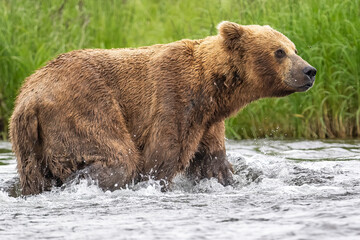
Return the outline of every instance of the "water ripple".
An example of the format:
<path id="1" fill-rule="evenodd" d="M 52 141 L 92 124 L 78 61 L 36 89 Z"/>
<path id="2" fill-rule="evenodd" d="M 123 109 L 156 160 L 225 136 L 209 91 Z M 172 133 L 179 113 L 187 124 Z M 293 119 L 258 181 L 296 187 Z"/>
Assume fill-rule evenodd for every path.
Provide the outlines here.
<path id="1" fill-rule="evenodd" d="M 151 181 L 138 184 L 133 188 L 111 192 L 103 192 L 97 186 L 82 182 L 63 188 L 56 188 L 41 195 L 15 198 L 7 196 L 12 187 L 17 181 L 14 155 L 9 151 L 11 147 L 9 143 L 0 142 L 0 162 L 6 165 L 0 165 L 0 211 L 0 239 L 111 239 L 262 239 L 357 239 L 360 234 L 360 146 L 360 141 L 287 141 L 253 140 L 251 141 L 227 142 L 228 159 L 233 163 L 235 171 L 235 183 L 231 186 L 224 187 L 214 179 L 206 179 L 195 184 L 183 176 L 177 176 L 169 192 L 163 193 L 159 182 Z"/>

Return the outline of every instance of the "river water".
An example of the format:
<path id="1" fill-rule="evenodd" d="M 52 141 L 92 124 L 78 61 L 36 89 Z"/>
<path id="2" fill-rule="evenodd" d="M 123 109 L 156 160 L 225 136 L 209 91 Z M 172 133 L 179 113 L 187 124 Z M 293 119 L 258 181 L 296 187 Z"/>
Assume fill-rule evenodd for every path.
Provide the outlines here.
<path id="1" fill-rule="evenodd" d="M 6 190 L 16 175 L 15 160 L 13 154 L 8 150 L 12 147 L 6 142 L 0 142 L 0 189 L 0 234 L 0 239 L 140 239 L 256 239 L 262 240 L 279 239 L 360 239 L 360 141 L 290 141 L 252 140 L 235 142 L 227 140 L 227 151 L 229 159 L 235 166 L 235 183 L 231 186 L 223 187 L 214 180 L 204 180 L 195 185 L 182 176 L 176 178 L 171 190 L 165 193 L 160 191 L 160 185 L 153 181 L 138 184 L 132 189 L 120 190 L 113 192 L 104 192 L 94 185 L 88 186 L 86 182 L 34 196 L 11 198 Z"/>

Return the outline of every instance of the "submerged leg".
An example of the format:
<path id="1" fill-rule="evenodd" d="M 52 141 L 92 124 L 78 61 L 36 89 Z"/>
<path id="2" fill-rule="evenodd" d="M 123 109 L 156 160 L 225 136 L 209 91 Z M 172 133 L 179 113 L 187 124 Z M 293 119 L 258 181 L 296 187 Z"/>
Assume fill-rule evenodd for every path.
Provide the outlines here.
<path id="1" fill-rule="evenodd" d="M 73 136 L 71 142 L 71 146 L 80 146 L 75 150 L 71 149 L 74 153 L 67 157 L 61 156 L 53 156 L 49 169 L 52 174 L 53 178 L 57 178 L 63 183 L 70 182 L 75 179 L 80 178 L 89 178 L 93 180 L 104 190 L 114 190 L 122 188 L 131 183 L 137 177 L 138 171 L 139 153 L 124 124 L 122 128 L 117 128 L 117 133 L 115 129 L 109 131 L 102 125 L 102 129 L 96 128 L 87 129 L 86 138 L 82 138 Z"/>
<path id="2" fill-rule="evenodd" d="M 224 122 L 220 122 L 210 127 L 206 133 L 203 136 L 198 150 L 194 157 L 191 161 L 190 165 L 187 169 L 187 175 L 191 178 L 197 181 L 206 178 L 217 178 L 219 182 L 223 185 L 228 185 L 233 182 L 232 173 L 233 173 L 233 169 L 231 165 L 228 161 L 226 156 L 224 132 L 225 132 Z"/>
<path id="3" fill-rule="evenodd" d="M 190 129 L 187 131 L 174 131 L 174 129 L 179 128 L 179 124 L 175 120 L 162 124 L 161 122 L 157 124 L 155 122 L 151 131 L 150 131 L 147 143 L 144 147 L 143 154 L 144 163 L 143 164 L 141 173 L 143 174 L 142 180 L 146 180 L 152 178 L 160 180 L 163 186 L 163 190 L 165 190 L 167 183 L 172 181 L 176 174 L 184 172 L 184 171 L 190 162 L 201 138 L 203 131 L 200 129 L 196 131 Z"/>
<path id="4" fill-rule="evenodd" d="M 80 170 L 73 174 L 68 178 L 66 182 L 71 183 L 78 180 L 83 179 L 94 181 L 101 189 L 105 191 L 109 190 L 112 191 L 123 188 L 134 183 L 136 175 L 136 171 L 131 171 L 126 167 L 120 164 L 116 166 L 108 166 L 99 162 L 95 162 L 95 163 Z"/>

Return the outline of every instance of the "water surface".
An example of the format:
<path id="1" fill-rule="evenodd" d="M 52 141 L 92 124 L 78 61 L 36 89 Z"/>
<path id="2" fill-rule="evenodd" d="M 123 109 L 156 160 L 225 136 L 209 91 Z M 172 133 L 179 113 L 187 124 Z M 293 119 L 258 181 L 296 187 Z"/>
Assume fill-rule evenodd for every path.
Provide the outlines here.
<path id="1" fill-rule="evenodd" d="M 162 194 L 159 184 L 153 181 L 138 184 L 132 189 L 104 192 L 95 186 L 88 186 L 85 182 L 62 189 L 58 189 L 35 196 L 14 198 L 9 196 L 6 190 L 16 176 L 15 160 L 9 143 L 0 142 L 0 188 L 5 189 L 0 191 L 0 239 L 191 239 L 331 239 L 360 239 L 360 141 L 289 141 L 254 140 L 250 141 L 227 142 L 227 151 L 229 159 L 235 166 L 235 182 L 233 186 L 223 187 L 214 180 L 204 180 L 196 185 L 181 176 L 177 177 L 171 191 Z"/>

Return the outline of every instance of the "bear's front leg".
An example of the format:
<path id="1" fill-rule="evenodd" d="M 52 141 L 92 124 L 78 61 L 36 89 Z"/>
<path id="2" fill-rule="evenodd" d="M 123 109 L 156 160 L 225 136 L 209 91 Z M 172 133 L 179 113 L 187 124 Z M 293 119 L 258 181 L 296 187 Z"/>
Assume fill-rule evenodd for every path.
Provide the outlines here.
<path id="1" fill-rule="evenodd" d="M 201 129 L 190 129 L 186 131 L 173 131 L 178 128 L 178 124 L 172 126 L 169 124 L 165 126 L 158 124 L 162 127 L 156 127 L 151 130 L 149 136 L 147 143 L 144 147 L 142 154 L 143 163 L 141 173 L 140 171 L 141 179 L 139 180 L 146 180 L 151 179 L 160 180 L 164 187 L 165 191 L 167 183 L 171 183 L 172 179 L 179 173 L 183 173 L 189 165 L 192 158 L 197 150 L 204 131 Z"/>
<path id="2" fill-rule="evenodd" d="M 224 122 L 222 121 L 211 126 L 204 134 L 199 146 L 198 150 L 193 158 L 190 163 L 190 165 L 187 169 L 187 175 L 196 181 L 206 178 L 209 179 L 213 177 L 218 179 L 219 183 L 226 186 L 232 183 L 233 179 L 232 175 L 233 171 L 232 165 L 228 161 L 226 155 L 224 133 L 225 135 L 225 129 Z"/>

